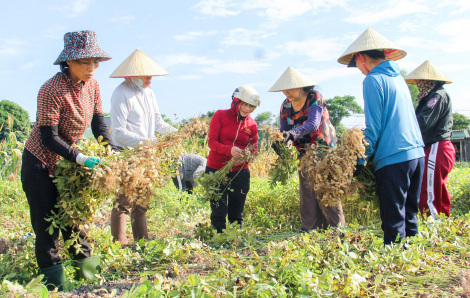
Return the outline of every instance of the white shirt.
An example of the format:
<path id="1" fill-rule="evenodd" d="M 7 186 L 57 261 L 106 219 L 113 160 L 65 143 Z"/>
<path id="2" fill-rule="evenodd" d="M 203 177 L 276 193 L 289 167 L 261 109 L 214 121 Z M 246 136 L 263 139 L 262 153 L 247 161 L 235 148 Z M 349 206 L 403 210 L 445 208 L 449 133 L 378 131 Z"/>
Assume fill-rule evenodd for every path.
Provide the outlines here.
<path id="1" fill-rule="evenodd" d="M 164 135 L 178 131 L 163 120 L 159 111 L 155 95 L 151 87 L 143 88 L 125 79 L 115 90 L 112 95 L 111 102 L 111 114 L 110 112 L 112 136 L 115 145 L 128 149 L 136 147 L 139 143 L 149 139 L 155 142 L 155 131 Z"/>

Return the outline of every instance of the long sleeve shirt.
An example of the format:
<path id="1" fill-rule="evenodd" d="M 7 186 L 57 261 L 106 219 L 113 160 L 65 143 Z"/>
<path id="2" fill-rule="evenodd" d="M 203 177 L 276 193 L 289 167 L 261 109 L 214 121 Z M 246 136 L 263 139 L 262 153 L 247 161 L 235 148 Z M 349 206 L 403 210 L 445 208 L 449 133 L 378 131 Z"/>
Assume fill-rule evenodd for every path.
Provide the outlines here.
<path id="1" fill-rule="evenodd" d="M 127 149 L 136 147 L 140 142 L 144 142 L 155 137 L 155 131 L 164 135 L 178 131 L 163 120 L 160 113 L 154 92 L 150 87 L 146 88 L 142 88 L 126 80 L 118 86 L 113 93 L 111 100 L 111 125 L 112 135 L 115 145 L 123 147 Z"/>
<path id="2" fill-rule="evenodd" d="M 424 142 L 426 147 L 431 146 L 433 143 L 450 139 L 452 132 L 453 121 L 452 112 L 452 105 L 450 97 L 442 86 L 440 86 L 434 90 L 427 96 L 421 99 L 417 108 L 416 109 L 416 115 Z"/>
<path id="3" fill-rule="evenodd" d="M 366 127 L 364 134 L 366 139 L 369 144 L 366 149 L 366 154 L 368 158 L 373 157 L 375 171 L 385 166 L 419 158 L 424 156 L 423 143 L 417 120 L 414 113 L 409 90 L 404 80 L 400 75 L 400 70 L 397 62 L 393 61 L 384 61 L 370 71 L 364 80 L 363 87 Z M 364 164 L 364 159 L 359 159 L 358 164 Z"/>
<path id="4" fill-rule="evenodd" d="M 258 129 L 256 121 L 249 115 L 243 120 L 238 117 L 238 113 L 234 104 L 232 102 L 232 108 L 225 110 L 220 110 L 216 111 L 211 120 L 208 139 L 208 143 L 210 150 L 207 161 L 207 167 L 219 170 L 232 159 L 231 148 L 235 146 L 243 150 L 250 144 L 256 149 L 252 149 L 257 152 L 258 148 Z M 246 169 L 250 166 L 247 164 L 243 164 L 238 166 L 233 167 L 231 171 L 237 171 L 241 169 Z"/>
<path id="5" fill-rule="evenodd" d="M 286 98 L 280 108 L 280 128 L 281 132 L 289 130 L 294 137 L 294 145 L 301 151 L 306 144 L 317 143 L 332 147 L 335 147 L 337 141 L 335 128 L 333 126 L 330 121 L 329 112 L 326 106 L 326 103 L 320 92 L 314 90 L 313 92 L 309 93 L 303 107 L 299 111 L 295 111 L 292 106 L 292 103 Z"/>
<path id="6" fill-rule="evenodd" d="M 99 115 L 103 114 L 100 90 L 98 83 L 95 79 L 85 82 L 76 83 L 65 74 L 60 72 L 54 76 L 43 84 L 38 95 L 38 108 L 36 116 L 36 122 L 24 147 L 43 163 L 47 168 L 50 174 L 54 175 L 57 168 L 56 164 L 62 157 L 74 162 L 79 152 L 70 146 L 76 143 L 83 135 L 85 131 L 92 123 L 93 118 L 98 122 L 92 126 L 95 134 L 98 127 L 103 126 L 99 124 Z M 105 140 L 110 143 L 112 140 Z"/>

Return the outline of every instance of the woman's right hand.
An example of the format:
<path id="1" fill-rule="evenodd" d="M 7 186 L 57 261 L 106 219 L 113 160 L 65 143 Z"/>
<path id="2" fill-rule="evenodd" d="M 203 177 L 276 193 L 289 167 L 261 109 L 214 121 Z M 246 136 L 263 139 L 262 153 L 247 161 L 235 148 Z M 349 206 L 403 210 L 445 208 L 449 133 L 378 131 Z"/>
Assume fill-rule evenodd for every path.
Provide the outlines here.
<path id="1" fill-rule="evenodd" d="M 100 159 L 96 157 L 84 155 L 82 153 L 78 153 L 80 154 L 76 157 L 76 162 L 81 165 L 86 167 L 90 169 L 93 169 L 95 165 L 96 165 L 100 163 Z"/>
<path id="2" fill-rule="evenodd" d="M 233 148 L 232 146 L 231 153 L 232 157 L 237 158 L 241 158 L 245 157 L 243 155 L 243 150 L 238 147 L 234 146 Z"/>

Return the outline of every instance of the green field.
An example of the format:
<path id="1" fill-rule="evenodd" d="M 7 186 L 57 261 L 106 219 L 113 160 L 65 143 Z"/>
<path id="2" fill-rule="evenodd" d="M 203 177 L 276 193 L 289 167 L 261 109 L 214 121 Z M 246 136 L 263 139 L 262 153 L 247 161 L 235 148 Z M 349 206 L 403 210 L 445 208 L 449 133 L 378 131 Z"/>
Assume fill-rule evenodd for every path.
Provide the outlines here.
<path id="1" fill-rule="evenodd" d="M 91 283 L 71 279 L 73 268 L 65 251 L 61 250 L 70 282 L 66 293 L 49 293 L 50 297 L 94 296 L 153 297 L 326 297 L 468 297 L 470 290 L 470 251 L 469 240 L 470 168 L 464 164 L 453 169 L 448 182 L 453 199 L 452 217 L 436 222 L 420 221 L 420 233 L 406 244 L 384 247 L 377 208 L 369 203 L 353 198 L 345 200 L 345 211 L 348 225 L 345 229 L 301 234 L 295 231 L 299 228 L 298 185 L 297 178 L 293 178 L 286 185 L 269 188 L 267 179 L 253 178 L 245 209 L 243 230 L 232 226 L 223 234 L 215 235 L 209 227 L 209 204 L 198 197 L 177 192 L 172 184 L 157 190 L 158 196 L 154 200 L 148 213 L 150 240 L 134 242 L 124 247 L 111 241 L 109 217 L 112 206 L 110 199 L 88 227 L 93 246 L 93 254 L 102 256 L 104 263 L 100 278 Z M 34 237 L 24 238 L 24 234 L 31 232 L 28 207 L 20 182 L 0 181 L 0 278 L 3 282 L 0 289 L 0 294 L 9 297 L 22 297 L 21 293 L 42 291 L 42 287 L 34 283 L 27 285 L 38 273 L 34 252 Z M 133 235 L 128 224 L 128 234 Z"/>

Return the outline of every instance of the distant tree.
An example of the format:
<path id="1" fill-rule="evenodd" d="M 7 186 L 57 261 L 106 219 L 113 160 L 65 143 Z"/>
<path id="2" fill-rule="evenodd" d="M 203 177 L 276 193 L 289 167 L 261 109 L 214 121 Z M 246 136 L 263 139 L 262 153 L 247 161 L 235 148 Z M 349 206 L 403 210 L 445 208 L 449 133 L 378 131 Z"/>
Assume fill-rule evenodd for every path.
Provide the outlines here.
<path id="1" fill-rule="evenodd" d="M 110 117 L 110 113 L 104 113 L 102 114 L 106 117 Z"/>
<path id="2" fill-rule="evenodd" d="M 200 118 L 201 117 L 202 118 L 209 117 L 207 118 L 212 118 L 216 111 L 214 109 L 213 111 L 209 111 L 205 114 L 201 114 Z"/>
<path id="3" fill-rule="evenodd" d="M 22 141 L 26 139 L 29 135 L 32 125 L 31 121 L 30 123 L 29 113 L 20 106 L 12 101 L 6 100 L 2 100 L 0 103 L 0 140 L 4 140 L 11 131 L 15 134 L 18 141 Z M 11 116 L 12 123 L 9 123 L 8 116 Z M 9 126 L 12 125 L 12 127 Z"/>
<path id="4" fill-rule="evenodd" d="M 470 121 L 470 119 L 463 115 L 456 112 L 452 114 L 453 118 L 453 125 L 452 129 L 455 130 L 469 129 Z"/>
<path id="5" fill-rule="evenodd" d="M 343 96 L 335 96 L 334 98 L 326 100 L 326 105 L 328 109 L 330 116 L 330 120 L 335 128 L 342 128 L 341 122 L 343 118 L 351 116 L 352 113 L 358 114 L 362 114 L 364 113 L 363 109 L 359 106 L 355 100 L 355 97 L 350 95 Z"/>
<path id="6" fill-rule="evenodd" d="M 269 125 L 271 125 L 271 123 L 273 115 L 271 112 L 267 111 L 259 114 L 255 117 L 255 121 L 256 121 L 259 128 L 261 128 L 264 124 Z"/>
<path id="7" fill-rule="evenodd" d="M 419 95 L 419 91 L 416 85 L 414 84 L 407 84 L 408 87 L 411 95 L 413 105 L 416 110 L 418 103 L 416 100 L 417 96 Z M 400 73 L 402 77 L 406 77 L 407 75 L 407 71 L 405 70 L 401 70 Z"/>
<path id="8" fill-rule="evenodd" d="M 175 126 L 175 123 L 169 118 L 164 114 L 161 114 L 162 119 L 167 123 L 173 126 Z"/>

